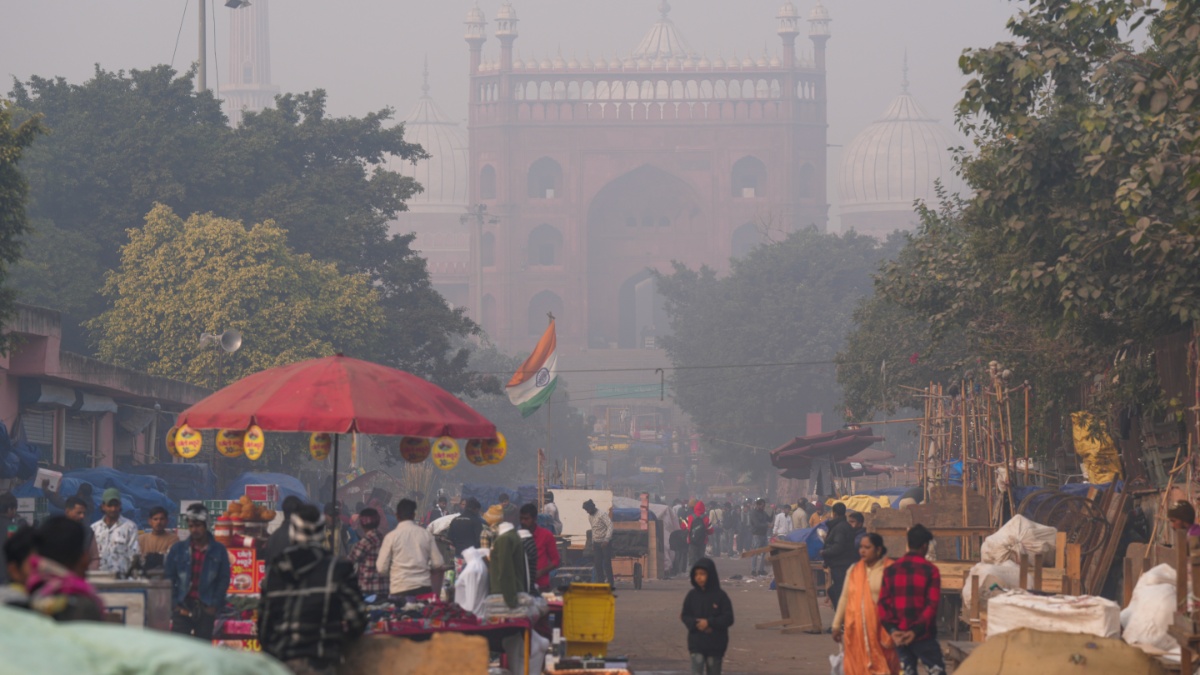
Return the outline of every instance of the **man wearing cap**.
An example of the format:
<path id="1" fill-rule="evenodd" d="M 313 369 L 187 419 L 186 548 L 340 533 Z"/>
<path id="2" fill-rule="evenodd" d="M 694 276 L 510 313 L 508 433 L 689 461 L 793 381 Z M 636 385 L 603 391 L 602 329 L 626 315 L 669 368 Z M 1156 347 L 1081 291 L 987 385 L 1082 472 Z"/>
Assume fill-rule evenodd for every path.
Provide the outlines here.
<path id="1" fill-rule="evenodd" d="M 209 512 L 202 504 L 191 504 L 185 515 L 189 532 L 188 540 L 175 543 L 168 552 L 165 560 L 164 577 L 172 582 L 172 632 L 191 635 L 204 640 L 211 640 L 216 612 L 225 606 L 226 593 L 230 584 L 230 563 L 226 548 L 214 539 L 208 529 Z"/>
<path id="2" fill-rule="evenodd" d="M 92 525 L 92 529 L 98 549 L 100 561 L 99 570 L 114 573 L 123 578 L 132 566 L 134 558 L 140 554 L 137 526 L 130 520 L 122 516 L 122 505 L 121 494 L 117 488 L 107 488 L 102 495 L 103 518 Z"/>
<path id="3" fill-rule="evenodd" d="M 599 511 L 593 500 L 589 499 L 583 503 L 582 507 L 588 514 L 591 528 L 594 556 L 594 577 L 596 583 L 607 583 L 615 588 L 615 582 L 612 565 L 612 547 L 613 525 L 609 513 Z"/>
<path id="4" fill-rule="evenodd" d="M 364 600 L 356 580 L 352 563 L 335 557 L 323 547 L 326 524 L 319 509 L 312 505 L 302 505 L 289 519 L 291 545 L 271 563 L 259 603 L 258 635 L 263 651 L 282 662 L 295 673 L 309 675 L 334 675 L 349 645 L 365 631 L 368 618 Z"/>

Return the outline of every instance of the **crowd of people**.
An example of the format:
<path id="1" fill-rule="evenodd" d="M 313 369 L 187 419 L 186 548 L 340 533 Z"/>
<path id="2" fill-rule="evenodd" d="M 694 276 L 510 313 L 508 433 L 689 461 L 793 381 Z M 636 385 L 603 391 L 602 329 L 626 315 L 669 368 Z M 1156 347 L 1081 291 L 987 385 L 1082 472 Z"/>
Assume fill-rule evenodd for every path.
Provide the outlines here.
<path id="1" fill-rule="evenodd" d="M 470 550 L 490 549 L 489 588 L 513 607 L 518 593 L 532 594 L 550 589 L 551 574 L 561 565 L 556 538 L 562 526 L 550 492 L 543 510 L 533 503 L 517 507 L 506 494 L 484 513 L 478 500 L 466 497 L 452 510 L 444 496 L 418 521 L 416 501 L 401 498 L 395 507 L 395 526 L 385 532 L 387 521 L 376 507 L 364 507 L 353 517 L 354 544 L 332 532 L 343 527 L 335 509 L 322 509 L 291 495 L 281 503 L 282 525 L 270 535 L 263 549 L 268 563 L 258 607 L 257 633 L 262 649 L 300 675 L 332 674 L 346 655 L 347 646 L 367 629 L 367 605 L 391 601 L 397 605 L 443 598 L 448 574 L 465 566 L 464 554 Z M 201 503 L 192 504 L 181 517 L 188 536 L 167 529 L 168 513 L 159 507 L 150 512 L 150 530 L 141 534 L 133 522 L 121 515 L 122 495 L 110 487 L 101 496 L 103 516 L 87 527 L 89 499 L 78 496 L 61 500 L 65 514 L 46 518 L 34 528 L 17 517 L 17 500 L 9 494 L 0 495 L 0 527 L 4 533 L 0 603 L 45 615 L 59 621 L 103 621 L 104 605 L 88 578 L 88 572 L 126 576 L 139 569 L 161 568 L 163 577 L 171 583 L 171 631 L 211 641 L 217 616 L 225 606 L 230 582 L 230 559 L 226 547 L 212 536 L 213 517 Z M 611 579 L 611 517 L 588 502 L 595 544 L 597 574 Z"/>

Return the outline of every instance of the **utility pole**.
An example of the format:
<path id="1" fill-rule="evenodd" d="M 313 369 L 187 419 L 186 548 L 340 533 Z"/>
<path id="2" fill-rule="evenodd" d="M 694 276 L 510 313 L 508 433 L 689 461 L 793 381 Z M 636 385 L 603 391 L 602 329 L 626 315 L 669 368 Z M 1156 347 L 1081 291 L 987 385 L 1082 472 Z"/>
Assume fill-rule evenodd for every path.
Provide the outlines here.
<path id="1" fill-rule="evenodd" d="M 207 90 L 206 79 L 206 55 L 207 49 L 206 26 L 206 0 L 199 0 L 198 5 L 199 28 L 198 32 L 199 44 L 198 87 L 198 91 L 202 93 Z"/>

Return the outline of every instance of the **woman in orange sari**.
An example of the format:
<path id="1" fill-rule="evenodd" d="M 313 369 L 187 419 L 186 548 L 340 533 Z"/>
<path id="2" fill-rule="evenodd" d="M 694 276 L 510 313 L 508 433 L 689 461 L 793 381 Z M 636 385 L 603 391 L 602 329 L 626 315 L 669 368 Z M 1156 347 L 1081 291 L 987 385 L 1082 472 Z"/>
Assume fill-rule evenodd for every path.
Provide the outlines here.
<path id="1" fill-rule="evenodd" d="M 861 541 L 859 549 L 861 560 L 847 572 L 844 589 L 839 601 L 832 628 L 834 640 L 843 644 L 844 654 L 843 669 L 844 675 L 892 675 L 899 672 L 899 662 L 892 639 L 880 625 L 876 608 L 882 581 L 883 570 L 893 562 L 886 557 L 886 548 L 880 535 L 870 532 Z"/>

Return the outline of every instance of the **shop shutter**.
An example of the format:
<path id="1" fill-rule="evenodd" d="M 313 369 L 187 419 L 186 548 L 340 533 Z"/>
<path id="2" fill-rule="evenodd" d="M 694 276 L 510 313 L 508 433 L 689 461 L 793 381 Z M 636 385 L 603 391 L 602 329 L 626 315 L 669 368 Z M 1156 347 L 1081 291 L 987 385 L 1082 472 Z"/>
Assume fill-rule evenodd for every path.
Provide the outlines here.
<path id="1" fill-rule="evenodd" d="M 32 444 L 40 446 L 52 446 L 54 434 L 54 411 L 48 410 L 25 409 L 21 414 L 21 424 L 27 440 Z"/>
<path id="2" fill-rule="evenodd" d="M 73 416 L 67 418 L 65 436 L 65 449 L 91 453 L 94 448 L 94 419 L 89 416 Z"/>

